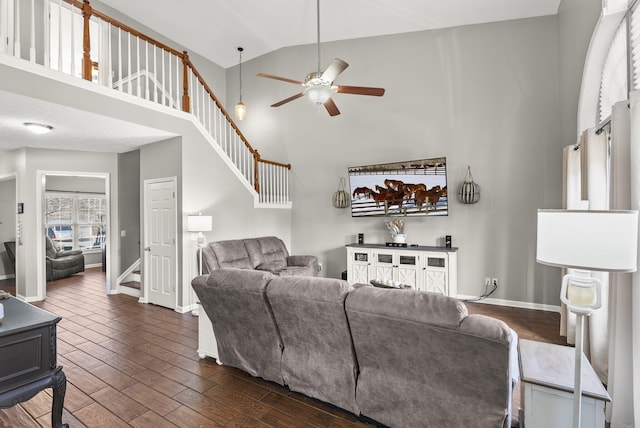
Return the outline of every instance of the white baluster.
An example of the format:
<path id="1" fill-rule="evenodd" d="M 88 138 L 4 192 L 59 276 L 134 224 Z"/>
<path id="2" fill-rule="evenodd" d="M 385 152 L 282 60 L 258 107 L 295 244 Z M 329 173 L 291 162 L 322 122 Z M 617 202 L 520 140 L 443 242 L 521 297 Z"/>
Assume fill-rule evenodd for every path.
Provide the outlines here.
<path id="1" fill-rule="evenodd" d="M 149 89 L 150 91 L 149 82 L 150 77 L 149 62 L 149 54 L 148 50 L 149 42 L 145 40 L 145 69 L 146 73 L 145 86 L 145 99 L 149 101 Z"/>
<path id="2" fill-rule="evenodd" d="M 157 84 L 158 80 L 157 65 L 157 47 L 154 43 L 153 50 L 153 61 L 154 85 L 153 84 L 154 90 L 154 102 L 158 104 L 158 89 Z"/>
<path id="3" fill-rule="evenodd" d="M 168 105 L 172 108 L 173 100 L 173 89 L 172 91 L 173 85 L 172 68 L 171 53 L 168 53 L 169 56 L 168 61 L 168 79 L 169 83 L 168 87 L 169 93 Z"/>
<path id="4" fill-rule="evenodd" d="M 44 67 L 50 67 L 50 53 L 51 45 L 50 22 L 50 0 L 43 0 L 43 12 L 44 34 Z M 4 2 L 6 0 L 0 0 L 0 8 L 1 6 L 1 2 Z"/>
<path id="5" fill-rule="evenodd" d="M 118 82 L 119 82 L 118 88 L 122 93 L 123 89 L 123 85 L 122 64 L 122 30 L 119 26 L 118 29 L 118 78 L 119 78 Z"/>
<path id="6" fill-rule="evenodd" d="M 76 61 L 75 60 L 76 54 L 75 47 L 74 14 L 75 8 L 72 6 L 70 6 L 70 23 L 71 21 L 70 30 L 70 76 L 77 76 L 75 66 Z M 79 77 L 82 77 L 82 70 L 81 73 Z"/>
<path id="7" fill-rule="evenodd" d="M 180 83 L 180 76 L 181 64 L 179 56 L 175 56 L 176 66 L 176 96 L 174 100 L 172 97 L 172 101 L 175 109 L 180 109 L 180 96 L 181 92 Z"/>
<path id="8" fill-rule="evenodd" d="M 30 53 L 29 58 L 31 62 L 36 62 L 35 34 L 35 0 L 31 0 L 31 9 L 30 32 Z"/>
<path id="9" fill-rule="evenodd" d="M 136 50 L 137 64 L 136 92 L 136 96 L 141 98 L 141 84 L 140 80 L 141 78 L 140 57 L 140 38 L 136 36 Z"/>
<path id="10" fill-rule="evenodd" d="M 107 78 L 106 80 L 109 88 L 113 88 L 113 76 L 112 51 L 111 30 L 112 26 L 111 23 L 107 23 L 107 35 L 108 55 L 107 59 L 108 65 L 106 72 L 107 74 Z"/>
<path id="11" fill-rule="evenodd" d="M 127 76 L 128 82 L 127 91 L 130 96 L 132 93 L 133 80 L 132 75 L 132 68 L 131 64 L 132 60 L 131 50 L 132 52 L 131 45 L 131 33 L 127 33 L 127 58 L 128 62 L 127 66 L 128 78 Z"/>
<path id="12" fill-rule="evenodd" d="M 161 84 L 162 92 L 162 104 L 166 106 L 166 89 L 165 60 L 165 51 L 163 48 L 161 51 L 161 56 L 162 78 L 162 86 Z"/>
<path id="13" fill-rule="evenodd" d="M 0 53 L 7 53 L 8 48 L 7 44 L 8 36 L 9 16 L 5 13 L 8 11 L 8 7 L 7 0 L 0 0 L 0 11 L 2 14 L 0 17 Z"/>
<path id="14" fill-rule="evenodd" d="M 62 11 L 62 7 L 61 0 L 58 0 L 58 71 L 62 71 Z"/>
<path id="15" fill-rule="evenodd" d="M 15 4 L 14 38 L 14 56 L 21 58 L 20 25 L 20 5 L 21 1 L 17 1 Z"/>

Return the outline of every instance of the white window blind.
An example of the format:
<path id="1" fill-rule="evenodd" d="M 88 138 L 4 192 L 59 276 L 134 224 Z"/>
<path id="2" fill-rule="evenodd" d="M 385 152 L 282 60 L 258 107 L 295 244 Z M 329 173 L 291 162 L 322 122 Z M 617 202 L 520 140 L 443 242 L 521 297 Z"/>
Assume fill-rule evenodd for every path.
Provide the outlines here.
<path id="1" fill-rule="evenodd" d="M 630 12 L 630 37 L 629 35 L 631 50 L 631 60 L 632 78 L 631 83 L 634 90 L 640 89 L 640 14 L 637 2 Z"/>
<path id="2" fill-rule="evenodd" d="M 612 40 L 603 68 L 601 78 L 598 117 L 599 122 L 605 121 L 611 114 L 613 105 L 618 102 L 628 99 L 627 78 L 628 73 L 627 66 L 627 30 L 626 20 L 623 19 Z"/>

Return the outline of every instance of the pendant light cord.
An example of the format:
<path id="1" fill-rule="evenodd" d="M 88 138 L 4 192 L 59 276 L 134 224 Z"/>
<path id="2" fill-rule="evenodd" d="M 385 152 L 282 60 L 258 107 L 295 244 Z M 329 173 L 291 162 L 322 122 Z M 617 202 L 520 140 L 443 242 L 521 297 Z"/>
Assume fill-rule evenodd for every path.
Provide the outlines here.
<path id="1" fill-rule="evenodd" d="M 238 47 L 239 55 L 239 87 L 240 99 L 240 103 L 242 103 L 242 55 L 243 49 L 242 47 Z"/>
<path id="2" fill-rule="evenodd" d="M 320 67 L 320 0 L 317 0 L 317 70 L 319 74 L 321 70 Z"/>

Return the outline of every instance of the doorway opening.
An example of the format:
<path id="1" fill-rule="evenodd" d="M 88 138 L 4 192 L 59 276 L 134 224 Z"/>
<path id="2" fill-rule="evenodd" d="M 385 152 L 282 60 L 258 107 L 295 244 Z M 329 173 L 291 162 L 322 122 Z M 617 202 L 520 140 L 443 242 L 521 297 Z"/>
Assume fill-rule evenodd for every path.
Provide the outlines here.
<path id="1" fill-rule="evenodd" d="M 85 268 L 101 267 L 105 272 L 105 294 L 111 294 L 112 286 L 110 249 L 112 214 L 109 181 L 110 173 L 96 173 L 61 171 L 38 171 L 37 176 L 38 197 L 37 224 L 42 226 L 42 233 L 37 233 L 38 251 L 38 288 L 37 292 L 39 300 L 46 298 L 47 279 L 51 279 L 51 269 L 47 269 L 46 248 L 53 243 L 61 251 L 82 251 Z"/>

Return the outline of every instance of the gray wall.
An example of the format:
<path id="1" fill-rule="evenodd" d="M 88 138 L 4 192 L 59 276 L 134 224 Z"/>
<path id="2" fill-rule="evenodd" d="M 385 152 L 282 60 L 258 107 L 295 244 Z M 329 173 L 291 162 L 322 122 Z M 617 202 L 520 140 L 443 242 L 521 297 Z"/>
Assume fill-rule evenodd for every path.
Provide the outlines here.
<path id="1" fill-rule="evenodd" d="M 385 87 L 387 92 L 382 98 L 338 94 L 334 98 L 343 115 L 332 118 L 303 98 L 274 110 L 266 106 L 297 92 L 295 85 L 254 77 L 259 71 L 300 79 L 315 68 L 315 46 L 285 48 L 243 64 L 243 98 L 249 109 L 249 118 L 239 126 L 264 157 L 291 161 L 293 190 L 292 245 L 298 253 L 317 254 L 325 265 L 325 276 L 338 277 L 346 267 L 345 244 L 355 242 L 356 233 L 365 233 L 366 241 L 382 243 L 389 239 L 382 219 L 352 219 L 349 211 L 332 208 L 331 197 L 349 166 L 441 156 L 447 156 L 450 193 L 450 216 L 405 220 L 409 243 L 440 246 L 443 235 L 452 234 L 454 246 L 459 246 L 459 294 L 476 296 L 484 290 L 484 276 L 499 278 L 499 287 L 493 298 L 558 305 L 558 290 L 541 282 L 543 268 L 535 263 L 536 208 L 561 206 L 561 158 L 559 88 L 558 18 L 544 17 L 322 44 L 323 66 L 336 56 L 352 64 L 338 79 L 337 83 Z M 481 190 L 481 201 L 475 205 L 460 205 L 453 196 L 469 164 Z M 237 75 L 235 67 L 227 71 L 227 100 L 237 99 Z"/>
<path id="2" fill-rule="evenodd" d="M 140 230 L 144 231 L 144 180 L 175 177 L 177 178 L 176 189 L 179 189 L 182 181 L 182 163 L 181 161 L 182 139 L 178 137 L 172 139 L 157 143 L 145 145 L 140 150 L 140 210 L 141 214 Z M 180 250 L 182 246 L 182 234 L 177 233 L 176 252 L 177 250 L 177 286 L 179 287 L 183 269 L 182 263 L 183 255 Z M 180 208 L 182 201 L 182 194 L 178 191 L 176 196 L 177 200 L 177 223 L 179 226 L 182 222 Z M 142 267 L 141 272 L 144 276 L 144 257 L 141 256 L 141 261 Z M 178 299 L 178 305 L 182 306 L 182 298 L 179 294 Z M 141 240 L 144 245 L 144 233 L 142 231 Z M 140 291 L 144 295 L 144 289 Z"/>
<path id="3" fill-rule="evenodd" d="M 586 55 L 593 31 L 600 15 L 602 6 L 602 0 L 562 0 L 558 13 L 559 28 L 558 37 L 560 65 L 560 110 L 561 138 L 563 146 L 577 143 L 578 133 L 583 130 L 577 130 L 578 101 Z"/>
<path id="4" fill-rule="evenodd" d="M 16 241 L 16 212 L 17 208 L 16 201 L 16 179 L 0 180 L 0 207 L 0 278 L 4 278 L 14 275 L 14 269 L 7 255 L 4 245 L 5 241 Z"/>
<path id="5" fill-rule="evenodd" d="M 120 198 L 119 210 L 118 214 L 120 221 L 120 231 L 113 231 L 120 240 L 120 245 L 121 251 L 120 255 L 121 273 L 127 269 L 137 260 L 141 257 L 140 248 L 141 201 L 140 194 L 140 150 L 135 150 L 130 152 L 118 155 L 119 194 Z M 119 233 L 124 230 L 126 236 L 122 237 Z"/>

